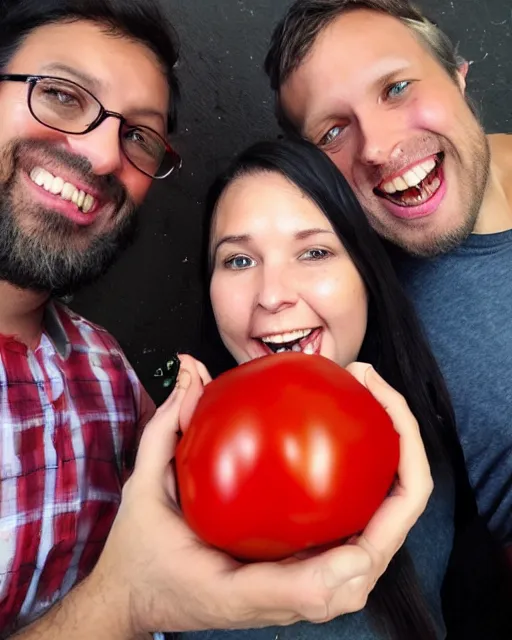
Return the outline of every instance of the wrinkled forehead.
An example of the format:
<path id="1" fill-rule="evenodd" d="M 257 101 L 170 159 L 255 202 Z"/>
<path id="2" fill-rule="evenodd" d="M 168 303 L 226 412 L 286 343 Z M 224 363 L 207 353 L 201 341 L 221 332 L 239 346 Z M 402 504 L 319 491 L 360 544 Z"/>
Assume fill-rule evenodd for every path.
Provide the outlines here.
<path id="1" fill-rule="evenodd" d="M 169 86 L 163 66 L 154 53 L 144 44 L 117 33 L 108 32 L 106 25 L 80 20 L 48 24 L 35 29 L 28 34 L 8 64 L 8 72 L 57 75 L 77 81 L 98 96 L 99 100 L 116 102 L 117 106 L 105 104 L 106 108 L 121 110 L 120 103 L 126 108 L 153 108 L 164 115 L 168 112 L 169 96 Z"/>

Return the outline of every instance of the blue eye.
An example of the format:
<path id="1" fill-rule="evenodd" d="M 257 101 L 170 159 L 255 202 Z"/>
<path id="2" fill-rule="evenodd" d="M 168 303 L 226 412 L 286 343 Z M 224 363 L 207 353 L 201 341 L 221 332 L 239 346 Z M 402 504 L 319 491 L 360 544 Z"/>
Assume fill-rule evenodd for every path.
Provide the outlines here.
<path id="1" fill-rule="evenodd" d="M 255 264 L 254 260 L 253 260 L 247 256 L 243 255 L 237 255 L 225 261 L 225 266 L 230 269 L 237 270 L 247 269 Z"/>
<path id="2" fill-rule="evenodd" d="M 336 140 L 342 132 L 345 127 L 337 126 L 331 128 L 322 138 L 319 143 L 318 143 L 320 147 L 328 145 Z"/>
<path id="3" fill-rule="evenodd" d="M 314 248 L 307 251 L 301 255 L 301 259 L 312 261 L 315 261 L 324 259 L 331 255 L 330 252 L 324 249 Z"/>
<path id="4" fill-rule="evenodd" d="M 405 91 L 409 87 L 410 83 L 409 81 L 399 81 L 390 86 L 386 91 L 386 95 L 391 98 L 401 96 Z"/>

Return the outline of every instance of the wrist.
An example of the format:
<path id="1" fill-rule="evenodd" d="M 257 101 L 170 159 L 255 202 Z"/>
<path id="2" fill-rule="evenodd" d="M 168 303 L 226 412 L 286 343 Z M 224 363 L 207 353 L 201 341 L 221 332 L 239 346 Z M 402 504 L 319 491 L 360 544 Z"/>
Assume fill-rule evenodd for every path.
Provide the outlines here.
<path id="1" fill-rule="evenodd" d="M 138 637 L 131 618 L 129 603 L 129 595 L 126 585 L 115 585 L 97 566 L 90 575 L 84 579 L 80 586 L 81 593 L 80 597 L 91 604 L 91 608 L 87 614 L 95 618 L 94 628 L 106 630 L 109 640 L 133 640 Z M 103 637 L 100 632 L 96 640 Z"/>

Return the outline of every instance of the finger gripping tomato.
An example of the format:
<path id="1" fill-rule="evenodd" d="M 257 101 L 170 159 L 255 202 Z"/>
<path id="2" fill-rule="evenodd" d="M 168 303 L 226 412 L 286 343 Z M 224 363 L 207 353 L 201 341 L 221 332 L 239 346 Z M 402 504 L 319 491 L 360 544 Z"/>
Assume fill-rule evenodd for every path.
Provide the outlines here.
<path id="1" fill-rule="evenodd" d="M 289 352 L 258 358 L 226 372 L 207 385 L 176 451 L 176 470 L 180 504 L 185 520 L 202 540 L 242 560 L 278 560 L 307 549 L 335 542 L 362 531 L 390 490 L 398 468 L 399 438 L 387 413 L 370 392 L 343 368 L 321 356 Z"/>

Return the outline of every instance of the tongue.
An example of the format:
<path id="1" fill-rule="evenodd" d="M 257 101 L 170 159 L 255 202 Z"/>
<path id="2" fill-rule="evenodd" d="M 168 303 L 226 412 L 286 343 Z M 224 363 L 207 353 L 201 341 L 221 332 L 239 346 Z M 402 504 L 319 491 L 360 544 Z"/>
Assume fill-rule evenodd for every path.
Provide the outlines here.
<path id="1" fill-rule="evenodd" d="M 297 341 L 293 341 L 285 343 L 269 343 L 268 346 L 276 353 L 280 353 L 286 351 L 290 351 L 301 352 L 300 340 L 295 340 Z"/>
<path id="2" fill-rule="evenodd" d="M 428 200 L 436 191 L 440 185 L 440 181 L 438 180 L 429 185 L 421 184 L 417 187 L 411 188 L 406 191 L 400 193 L 398 197 L 394 197 L 393 199 L 404 206 L 415 206 Z"/>
<path id="3" fill-rule="evenodd" d="M 300 346 L 299 343 L 295 343 L 291 346 L 287 346 L 281 345 L 275 351 L 275 353 L 280 353 L 288 351 L 300 352 L 302 351 Z"/>

